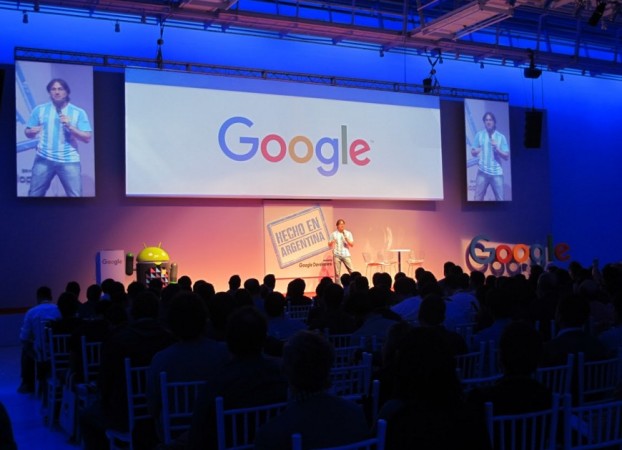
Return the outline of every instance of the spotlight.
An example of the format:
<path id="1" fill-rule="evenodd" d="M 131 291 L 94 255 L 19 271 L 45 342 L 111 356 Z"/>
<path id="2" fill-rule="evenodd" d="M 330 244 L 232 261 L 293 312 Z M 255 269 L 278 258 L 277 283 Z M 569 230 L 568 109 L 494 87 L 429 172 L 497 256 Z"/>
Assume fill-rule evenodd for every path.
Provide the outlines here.
<path id="1" fill-rule="evenodd" d="M 536 68 L 535 63 L 533 50 L 529 49 L 528 50 L 528 55 L 530 62 L 529 67 L 524 69 L 524 77 L 527 78 L 532 79 L 536 79 L 540 77 L 542 73 L 541 69 Z"/>
<path id="2" fill-rule="evenodd" d="M 432 81 L 433 83 L 432 77 L 427 78 L 423 79 L 424 93 L 430 93 L 432 90 Z"/>
<path id="3" fill-rule="evenodd" d="M 588 21 L 589 25 L 594 26 L 596 26 L 601 19 L 605 11 L 606 7 L 606 3 L 604 1 L 600 1 L 602 2 L 599 2 L 594 11 L 592 15 L 589 19 Z"/>
<path id="4" fill-rule="evenodd" d="M 120 24 L 118 20 L 117 20 L 115 24 L 114 32 L 119 33 L 121 30 Z"/>
<path id="5" fill-rule="evenodd" d="M 29 17 L 27 11 L 23 11 L 23 15 L 22 22 L 24 24 L 28 24 L 29 22 Z"/>

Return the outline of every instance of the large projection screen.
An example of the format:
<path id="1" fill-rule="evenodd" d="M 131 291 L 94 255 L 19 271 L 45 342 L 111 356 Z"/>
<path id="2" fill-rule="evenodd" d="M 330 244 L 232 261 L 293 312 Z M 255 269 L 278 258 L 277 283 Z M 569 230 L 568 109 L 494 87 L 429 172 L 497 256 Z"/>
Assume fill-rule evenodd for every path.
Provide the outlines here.
<path id="1" fill-rule="evenodd" d="M 438 97 L 300 83 L 136 69 L 127 69 L 125 88 L 126 114 L 126 196 L 253 198 L 439 200 L 443 198 L 440 111 Z"/>
<path id="2" fill-rule="evenodd" d="M 90 66 L 28 61 L 15 61 L 16 105 L 16 141 L 17 197 L 95 197 L 95 183 L 93 89 L 93 70 Z"/>

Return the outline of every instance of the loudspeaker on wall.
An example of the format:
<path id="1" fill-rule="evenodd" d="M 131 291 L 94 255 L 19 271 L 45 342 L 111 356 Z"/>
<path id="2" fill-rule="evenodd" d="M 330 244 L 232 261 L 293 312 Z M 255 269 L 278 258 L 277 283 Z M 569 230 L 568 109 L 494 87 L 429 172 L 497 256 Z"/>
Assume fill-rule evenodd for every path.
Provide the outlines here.
<path id="1" fill-rule="evenodd" d="M 525 112 L 524 148 L 541 148 L 542 121 L 543 115 L 542 111 L 531 110 Z"/>

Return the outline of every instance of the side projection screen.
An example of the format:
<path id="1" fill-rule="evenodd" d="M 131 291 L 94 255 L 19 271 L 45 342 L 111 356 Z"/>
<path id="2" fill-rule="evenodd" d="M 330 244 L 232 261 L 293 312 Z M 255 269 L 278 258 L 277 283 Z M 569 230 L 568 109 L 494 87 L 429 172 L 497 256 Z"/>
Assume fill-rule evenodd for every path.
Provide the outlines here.
<path id="1" fill-rule="evenodd" d="M 440 200 L 443 195 L 439 98 L 430 96 L 274 81 L 136 69 L 127 69 L 125 88 L 126 114 L 126 192 L 128 196 L 254 198 Z"/>
<path id="2" fill-rule="evenodd" d="M 89 66 L 23 61 L 15 61 L 16 103 L 17 197 L 95 197 L 95 181 L 93 127 L 93 69 Z"/>
<path id="3" fill-rule="evenodd" d="M 467 201 L 512 201 L 511 153 L 510 148 L 509 104 L 504 102 L 469 99 L 465 99 L 464 103 L 465 113 L 467 177 Z"/>

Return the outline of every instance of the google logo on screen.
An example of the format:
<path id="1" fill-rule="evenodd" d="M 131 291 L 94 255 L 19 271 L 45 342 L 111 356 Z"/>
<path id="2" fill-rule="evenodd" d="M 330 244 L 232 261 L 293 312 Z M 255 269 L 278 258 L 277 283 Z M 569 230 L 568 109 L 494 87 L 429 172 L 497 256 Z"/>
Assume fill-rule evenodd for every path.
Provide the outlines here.
<path id="1" fill-rule="evenodd" d="M 254 123 L 246 117 L 236 116 L 228 119 L 221 125 L 218 135 L 218 140 L 220 148 L 225 155 L 235 161 L 246 161 L 252 159 L 259 150 L 266 161 L 273 163 L 281 162 L 288 154 L 292 161 L 301 164 L 307 163 L 315 156 L 320 163 L 317 169 L 320 174 L 328 177 L 336 174 L 340 164 L 346 164 L 350 162 L 357 166 L 364 166 L 370 163 L 370 158 L 365 154 L 371 150 L 369 143 L 362 139 L 355 139 L 350 142 L 348 136 L 348 129 L 346 125 L 341 125 L 340 138 L 326 136 L 319 139 L 314 143 L 307 136 L 297 135 L 288 140 L 277 134 L 268 134 L 262 137 L 243 134 L 253 127 Z M 227 138 L 237 130 L 239 138 L 234 139 L 241 145 L 231 148 L 227 143 Z M 238 130 L 242 127 L 242 131 Z"/>

